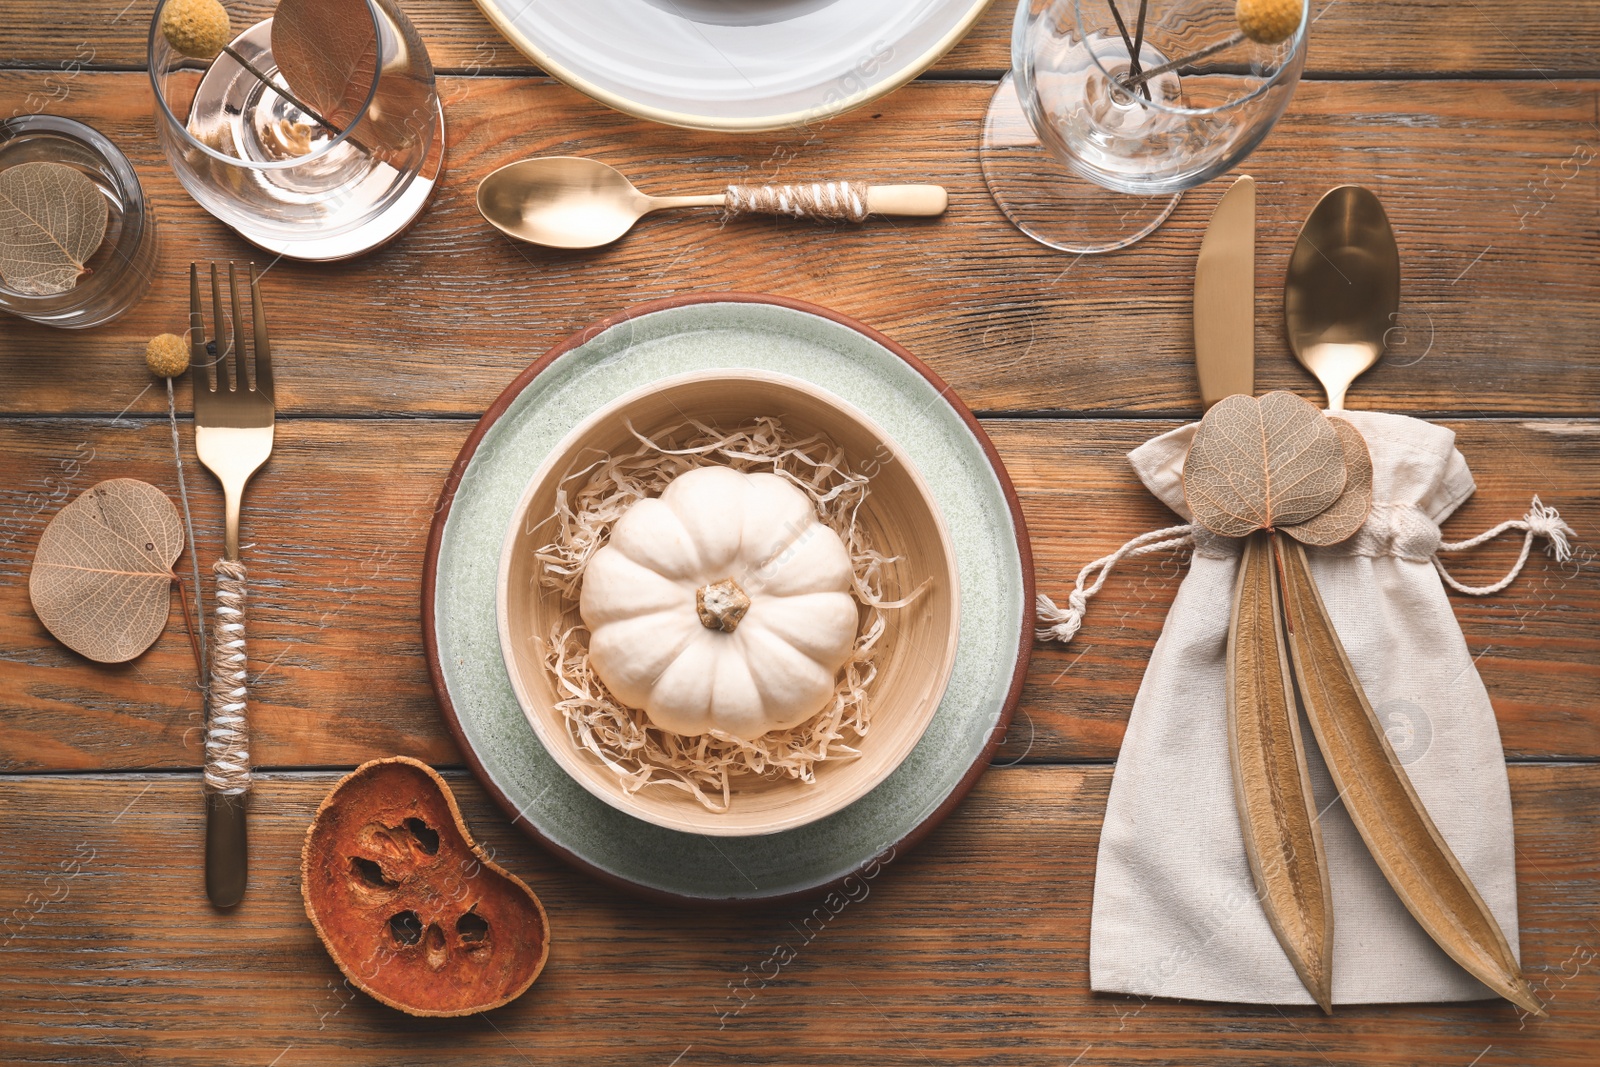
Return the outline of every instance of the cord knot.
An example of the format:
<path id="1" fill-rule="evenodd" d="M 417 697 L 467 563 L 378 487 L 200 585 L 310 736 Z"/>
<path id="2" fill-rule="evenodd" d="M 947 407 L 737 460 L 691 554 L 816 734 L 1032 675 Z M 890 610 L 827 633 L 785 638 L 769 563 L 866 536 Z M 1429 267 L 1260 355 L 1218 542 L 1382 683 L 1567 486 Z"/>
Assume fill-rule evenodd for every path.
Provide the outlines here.
<path id="1" fill-rule="evenodd" d="M 1557 562 L 1567 562 L 1572 554 L 1570 538 L 1577 534 L 1561 517 L 1557 509 L 1543 505 L 1539 497 L 1534 495 L 1529 512 L 1523 517 L 1529 532 L 1535 536 L 1542 536 L 1549 542 L 1548 550 Z"/>
<path id="2" fill-rule="evenodd" d="M 1151 531 L 1134 537 L 1113 553 L 1094 561 L 1082 568 L 1067 599 L 1068 609 L 1062 610 L 1046 595 L 1037 593 L 1035 605 L 1036 638 L 1043 641 L 1070 642 L 1080 630 L 1088 605 L 1088 600 L 1102 588 L 1112 568 L 1123 558 L 1168 550 L 1194 544 L 1196 532 L 1202 528 L 1195 525 L 1182 525 Z"/>
<path id="3" fill-rule="evenodd" d="M 1045 594 L 1036 595 L 1036 618 L 1039 625 L 1036 629 L 1036 638 L 1046 641 L 1054 640 L 1066 644 L 1079 632 L 1087 607 L 1087 597 L 1081 589 L 1075 589 L 1068 595 L 1068 609 L 1062 610 Z"/>
<path id="4" fill-rule="evenodd" d="M 1544 536 L 1549 543 L 1548 548 L 1557 562 L 1565 562 L 1571 558 L 1571 538 L 1576 532 L 1562 520 L 1556 509 L 1546 507 L 1536 494 L 1527 513 L 1521 520 L 1510 520 L 1466 541 L 1440 544 L 1438 552 L 1457 552 L 1476 547 L 1506 532 L 1513 530 L 1524 532 L 1524 539 L 1518 558 L 1504 577 L 1496 583 L 1480 587 L 1465 586 L 1452 577 L 1435 553 L 1432 561 L 1443 581 L 1458 592 L 1476 596 L 1492 595 L 1504 589 L 1517 577 L 1528 560 L 1535 537 Z"/>

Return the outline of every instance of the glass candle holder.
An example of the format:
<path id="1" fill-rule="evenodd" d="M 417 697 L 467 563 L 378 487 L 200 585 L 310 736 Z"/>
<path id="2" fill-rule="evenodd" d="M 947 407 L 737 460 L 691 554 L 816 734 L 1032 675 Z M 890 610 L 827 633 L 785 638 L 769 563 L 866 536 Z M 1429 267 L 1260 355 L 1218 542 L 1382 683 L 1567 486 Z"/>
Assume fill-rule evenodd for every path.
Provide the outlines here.
<path id="1" fill-rule="evenodd" d="M 97 130 L 80 122 L 55 116 L 37 115 L 13 118 L 0 123 L 0 171 L 28 163 L 50 162 L 67 166 L 85 175 L 106 199 L 108 209 L 106 231 L 98 248 L 84 264 L 87 269 L 73 288 L 59 294 L 37 295 L 23 292 L 0 279 L 0 309 L 48 326 L 79 329 L 108 323 L 128 311 L 143 298 L 153 278 L 157 253 L 156 221 L 133 168 L 121 151 Z"/>
<path id="2" fill-rule="evenodd" d="M 169 0 L 161 0 L 152 18 L 148 57 L 161 145 L 185 190 L 206 210 L 259 247 L 295 258 L 317 260 L 348 258 L 384 244 L 419 215 L 442 171 L 444 144 L 443 116 L 427 51 L 409 20 L 391 0 L 328 0 L 323 13 L 335 12 L 338 41 L 358 58 L 340 70 L 338 48 L 301 57 L 297 68 L 308 85 L 295 86 L 274 51 L 273 18 L 249 26 L 212 60 L 196 60 L 175 50 L 160 28 Z M 310 68 L 311 78 L 303 77 L 309 60 L 330 60 L 330 69 Z"/>

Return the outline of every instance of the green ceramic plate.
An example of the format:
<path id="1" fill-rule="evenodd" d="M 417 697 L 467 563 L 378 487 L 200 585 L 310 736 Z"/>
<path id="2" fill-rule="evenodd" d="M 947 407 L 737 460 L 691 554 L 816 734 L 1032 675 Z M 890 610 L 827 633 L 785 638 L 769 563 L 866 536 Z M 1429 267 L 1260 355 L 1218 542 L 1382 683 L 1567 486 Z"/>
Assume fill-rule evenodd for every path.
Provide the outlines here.
<path id="1" fill-rule="evenodd" d="M 937 376 L 886 337 L 826 309 L 783 298 L 738 293 L 669 299 L 630 310 L 567 339 L 518 377 L 479 422 L 447 479 L 433 525 L 424 572 L 424 637 L 435 687 L 448 723 L 481 783 L 524 830 L 574 865 L 636 891 L 683 900 L 765 900 L 811 892 L 903 851 L 927 833 L 970 790 L 1003 734 L 1021 687 L 1031 646 L 1032 569 L 1026 532 L 1013 489 L 993 447 L 971 414 Z M 852 402 L 890 433 L 922 471 L 949 526 L 958 561 L 962 606 L 957 664 L 933 722 L 905 762 L 875 790 L 840 812 L 798 829 L 761 837 L 714 838 L 657 828 L 602 803 L 564 773 L 541 746 L 517 703 L 501 655 L 496 620 L 496 579 L 502 539 L 513 508 L 546 454 L 587 415 L 628 391 L 670 375 L 718 367 L 762 368 L 801 377 Z"/>

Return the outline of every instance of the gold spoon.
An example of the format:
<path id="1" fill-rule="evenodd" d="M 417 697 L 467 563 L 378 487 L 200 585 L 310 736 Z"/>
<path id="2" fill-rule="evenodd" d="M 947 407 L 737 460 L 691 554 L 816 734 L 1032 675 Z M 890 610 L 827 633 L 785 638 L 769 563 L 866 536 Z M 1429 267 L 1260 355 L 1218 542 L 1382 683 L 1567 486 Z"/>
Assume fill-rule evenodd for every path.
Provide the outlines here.
<path id="1" fill-rule="evenodd" d="M 1328 410 L 1341 411 L 1351 383 L 1381 358 L 1387 333 L 1394 325 L 1400 297 L 1399 251 L 1385 211 L 1375 195 L 1360 186 L 1340 186 L 1326 193 L 1316 206 L 1302 228 L 1289 265 L 1285 287 L 1284 309 L 1289 342 L 1296 359 L 1315 375 L 1328 394 Z"/>
<path id="2" fill-rule="evenodd" d="M 572 249 L 600 247 L 621 238 L 644 214 L 671 207 L 728 207 L 730 194 L 737 196 L 739 210 L 829 218 L 860 217 L 829 208 L 839 199 L 864 191 L 865 197 L 851 200 L 867 214 L 903 216 L 937 216 L 945 211 L 948 197 L 942 186 L 930 185 L 848 186 L 844 183 L 784 186 L 729 186 L 730 192 L 700 196 L 651 197 L 637 190 L 622 173 L 597 160 L 580 157 L 544 157 L 508 164 L 485 177 L 477 189 L 477 207 L 488 222 L 512 238 L 547 246 Z"/>

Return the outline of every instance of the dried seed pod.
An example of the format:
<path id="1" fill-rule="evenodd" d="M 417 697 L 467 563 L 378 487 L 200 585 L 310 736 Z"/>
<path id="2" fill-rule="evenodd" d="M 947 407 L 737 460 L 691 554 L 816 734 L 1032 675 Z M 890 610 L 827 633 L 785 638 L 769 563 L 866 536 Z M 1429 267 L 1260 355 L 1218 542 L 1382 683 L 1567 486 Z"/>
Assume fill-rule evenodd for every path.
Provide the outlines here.
<path id="1" fill-rule="evenodd" d="M 1235 796 L 1248 859 L 1258 896 L 1278 941 L 1303 984 L 1324 1011 L 1331 1013 L 1334 911 L 1324 849 L 1299 726 L 1294 686 L 1282 630 L 1278 582 L 1272 565 L 1270 535 L 1258 531 L 1246 539 L 1235 589 L 1228 641 L 1228 721 Z"/>
<path id="2" fill-rule="evenodd" d="M 1302 0 L 1237 0 L 1235 17 L 1240 30 L 1245 36 L 1258 43 L 1270 45 L 1279 43 L 1289 38 L 1299 27 L 1303 12 Z"/>
<path id="3" fill-rule="evenodd" d="M 232 34 L 228 12 L 218 0 L 169 0 L 162 13 L 160 30 L 171 46 L 182 55 L 204 60 L 213 59 L 231 42 Z"/>
<path id="4" fill-rule="evenodd" d="M 1454 960 L 1496 994 L 1539 1017 L 1547 1014 L 1525 977 L 1496 920 L 1432 820 L 1390 744 L 1348 658 L 1313 579 L 1304 547 L 1285 538 L 1274 541 L 1283 575 L 1282 600 L 1296 680 L 1308 718 L 1343 805 L 1385 878 L 1422 928 Z"/>
<path id="5" fill-rule="evenodd" d="M 331 957 L 355 986 L 386 1005 L 416 1016 L 460 1016 L 499 1007 L 521 995 L 540 973 L 548 955 L 548 924 L 542 904 L 525 883 L 493 862 L 473 841 L 447 784 L 427 765 L 404 756 L 368 762 L 340 781 L 320 806 L 306 835 L 302 856 L 302 890 L 306 911 Z"/>
<path id="6" fill-rule="evenodd" d="M 152 338 L 147 344 L 145 357 L 148 369 L 157 377 L 172 378 L 180 376 L 188 369 L 190 362 L 189 347 L 183 338 L 171 333 L 163 333 Z"/>

